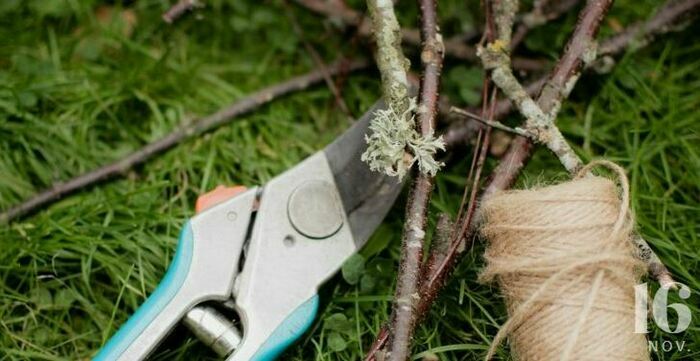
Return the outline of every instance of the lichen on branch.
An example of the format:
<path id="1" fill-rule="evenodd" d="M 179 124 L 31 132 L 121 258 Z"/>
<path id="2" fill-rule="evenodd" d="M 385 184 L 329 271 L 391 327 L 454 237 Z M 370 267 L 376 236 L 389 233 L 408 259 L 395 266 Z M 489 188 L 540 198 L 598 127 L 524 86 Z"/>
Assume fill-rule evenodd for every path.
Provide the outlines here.
<path id="1" fill-rule="evenodd" d="M 391 176 L 404 177 L 413 164 L 417 163 L 420 173 L 434 175 L 439 170 L 442 164 L 433 158 L 437 150 L 444 150 L 445 144 L 441 137 L 436 137 L 432 134 L 421 135 L 416 128 L 415 114 L 416 110 L 416 101 L 409 96 L 409 86 L 407 73 L 410 63 L 401 50 L 401 30 L 394 11 L 392 0 L 368 0 L 367 2 L 372 22 L 372 28 L 377 47 L 376 61 L 381 74 L 383 95 L 387 105 L 387 109 L 376 111 L 370 125 L 371 135 L 366 136 L 367 148 L 362 158 L 372 170 L 383 172 Z"/>
<path id="2" fill-rule="evenodd" d="M 405 57 L 401 48 L 401 30 L 395 14 L 392 0 L 368 0 L 367 2 L 372 22 L 372 29 L 377 47 L 376 61 L 381 74 L 383 94 L 389 106 L 394 108 L 399 114 L 403 114 L 409 107 L 409 86 L 407 72 L 410 66 L 409 60 Z"/>
<path id="3" fill-rule="evenodd" d="M 413 164 L 417 163 L 420 172 L 434 176 L 444 163 L 434 160 L 434 154 L 439 150 L 445 150 L 445 144 L 441 136 L 436 138 L 433 134 L 423 136 L 415 129 L 415 119 L 416 103 L 415 98 L 409 98 L 409 108 L 400 113 L 391 104 L 385 109 L 377 110 L 374 114 L 370 126 L 371 135 L 365 136 L 368 147 L 361 159 L 368 164 L 371 170 L 385 173 L 391 176 L 396 176 L 402 179 L 407 173 Z"/>

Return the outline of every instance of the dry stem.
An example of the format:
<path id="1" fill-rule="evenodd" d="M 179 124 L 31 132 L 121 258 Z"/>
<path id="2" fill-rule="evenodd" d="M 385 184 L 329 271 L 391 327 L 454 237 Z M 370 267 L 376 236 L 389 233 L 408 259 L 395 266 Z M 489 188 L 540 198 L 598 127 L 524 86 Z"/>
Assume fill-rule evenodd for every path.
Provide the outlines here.
<path id="1" fill-rule="evenodd" d="M 419 280 L 425 234 L 425 227 L 433 185 L 433 175 L 420 172 L 412 185 L 406 209 L 406 220 L 404 226 L 402 248 L 391 326 L 392 334 L 388 349 L 388 361 L 406 361 L 409 356 L 415 321 L 415 308 L 418 301 Z M 420 98 L 417 114 L 417 124 L 423 137 L 432 137 L 434 133 L 438 103 L 440 78 L 444 49 L 437 22 L 436 5 L 435 0 L 421 0 L 419 4 L 421 9 L 421 34 L 423 41 L 423 49 L 421 55 L 424 70 L 420 88 Z M 381 44 L 378 38 L 379 51 L 381 54 Z M 378 23 L 372 14 L 375 27 Z M 386 0 L 390 5 L 392 0 Z"/>
<path id="2" fill-rule="evenodd" d="M 396 114 L 402 114 L 409 109 L 409 86 L 407 73 L 410 63 L 405 57 L 401 48 L 400 26 L 396 18 L 391 0 L 368 0 L 367 3 L 372 21 L 374 37 L 377 44 L 376 60 L 382 79 L 382 92 L 388 105 Z"/>
<path id="3" fill-rule="evenodd" d="M 180 0 L 174 5 L 164 13 L 162 15 L 162 19 L 167 23 L 172 23 L 179 18 L 185 13 L 197 7 L 204 6 L 197 0 Z"/>
<path id="4" fill-rule="evenodd" d="M 554 123 L 562 101 L 568 97 L 579 76 L 583 65 L 591 65 L 595 59 L 596 47 L 595 38 L 601 22 L 607 11 L 612 4 L 612 0 L 589 0 L 581 15 L 564 53 L 544 86 L 536 103 L 530 98 L 512 73 L 508 62 L 507 53 L 498 48 L 499 44 L 490 43 L 482 54 L 484 66 L 492 69 L 492 79 L 515 104 L 526 119 L 525 128 L 533 134 L 536 141 L 545 145 L 556 154 L 560 161 L 571 174 L 575 173 L 585 164 L 570 146 Z M 639 250 L 638 254 L 659 281 L 662 286 L 669 287 L 674 284 L 671 275 L 642 237 L 635 237 L 635 243 Z M 500 31 L 510 31 L 513 22 L 505 17 L 496 20 Z M 516 0 L 506 0 L 498 3 L 510 17 L 512 7 L 511 2 Z M 505 163 L 510 169 L 522 163 Z M 490 186 L 484 194 L 488 195 L 494 191 Z M 499 39 L 504 42 L 508 37 L 500 34 Z M 512 161 L 507 153 L 503 160 Z"/>
<path id="5" fill-rule="evenodd" d="M 696 15 L 700 9 L 700 0 L 669 0 L 662 5 L 652 18 L 647 21 L 635 24 L 628 27 L 623 31 L 608 39 L 599 47 L 599 56 L 613 55 L 621 52 L 632 44 L 636 47 L 640 47 L 646 45 L 657 36 L 673 30 L 675 26 L 680 24 L 685 20 L 689 20 Z"/>
<path id="6" fill-rule="evenodd" d="M 336 84 L 329 73 L 327 65 L 313 46 L 307 39 L 303 30 L 296 18 L 293 11 L 289 8 L 289 4 L 285 1 L 284 3 L 288 10 L 287 14 L 293 29 L 302 42 L 307 52 L 315 64 L 323 74 L 325 83 L 333 95 L 336 105 L 344 113 L 350 117 L 353 117 L 347 105 L 343 99 L 340 90 L 336 85 Z"/>
<path id="7" fill-rule="evenodd" d="M 121 175 L 134 166 L 144 162 L 157 154 L 169 149 L 185 140 L 230 122 L 236 117 L 249 112 L 280 97 L 293 92 L 303 90 L 323 80 L 325 75 L 319 70 L 315 70 L 306 74 L 295 77 L 253 93 L 210 115 L 190 123 L 181 126 L 162 138 L 152 142 L 137 150 L 127 156 L 112 163 L 75 177 L 65 182 L 56 183 L 38 194 L 0 214 L 0 224 L 8 222 L 47 205 L 54 200 L 73 192 L 107 179 Z M 365 60 L 354 60 L 348 64 L 341 60 L 329 66 L 327 71 L 331 74 L 337 74 L 344 71 L 353 71 L 366 68 L 368 64 Z"/>
<path id="8" fill-rule="evenodd" d="M 532 10 L 521 17 L 521 20 L 512 37 L 510 48 L 512 50 L 514 49 L 524 40 L 525 36 L 531 29 L 544 24 L 551 20 L 555 19 L 573 9 L 581 0 L 536 0 Z"/>
<path id="9" fill-rule="evenodd" d="M 345 6 L 339 2 L 335 2 L 322 0 L 295 0 L 299 5 L 330 18 L 337 19 L 348 25 L 354 26 L 358 26 L 358 34 L 368 39 L 371 34 L 371 29 L 368 23 L 362 21 L 363 17 L 361 13 Z M 456 36 L 444 40 L 445 55 L 463 60 L 474 61 L 478 59 L 475 48 L 466 44 L 461 36 Z M 542 70 L 546 64 L 544 60 L 518 57 L 512 59 L 513 68 L 520 70 L 531 71 Z M 421 46 L 421 36 L 419 31 L 415 29 L 401 29 L 401 36 L 402 42 L 415 46 Z"/>
<path id="10" fill-rule="evenodd" d="M 473 219 L 467 225 L 467 230 L 459 241 L 454 243 L 455 252 L 443 258 L 438 266 L 431 266 L 440 269 L 433 273 L 431 278 L 422 283 L 420 291 L 421 297 L 416 310 L 416 315 L 419 319 L 425 317 L 444 284 L 449 274 L 471 239 L 475 229 Z M 509 188 L 532 153 L 533 144 L 527 138 L 516 137 L 508 151 L 492 174 L 488 183 L 480 198 L 483 199 L 493 192 Z M 657 24 L 653 26 L 636 24 L 632 26 L 644 31 L 639 37 L 652 37 L 670 27 L 678 20 L 678 16 L 669 16 L 670 12 L 668 9 L 683 5 L 686 13 L 696 14 L 700 6 L 700 0 L 669 0 L 646 24 Z M 480 123 L 474 122 L 452 125 L 445 134 L 446 144 L 451 148 L 472 138 L 474 134 L 484 128 Z M 640 256 L 648 255 L 651 259 L 649 266 L 652 275 L 663 285 L 674 281 L 667 277 L 671 274 L 649 248 L 639 247 Z M 384 326 L 378 333 L 365 361 L 375 360 L 374 351 L 379 350 L 384 346 L 388 338 L 388 329 Z M 629 45 L 633 37 L 624 37 L 624 41 L 617 43 L 616 36 L 602 43 L 601 49 L 611 48 L 611 54 L 616 54 L 625 50 Z M 512 107 L 511 102 L 505 99 L 495 104 L 494 118 L 499 118 L 509 113 Z M 542 78 L 528 85 L 527 91 L 531 96 L 539 90 L 547 79 Z M 479 109 L 471 112 L 479 112 Z"/>

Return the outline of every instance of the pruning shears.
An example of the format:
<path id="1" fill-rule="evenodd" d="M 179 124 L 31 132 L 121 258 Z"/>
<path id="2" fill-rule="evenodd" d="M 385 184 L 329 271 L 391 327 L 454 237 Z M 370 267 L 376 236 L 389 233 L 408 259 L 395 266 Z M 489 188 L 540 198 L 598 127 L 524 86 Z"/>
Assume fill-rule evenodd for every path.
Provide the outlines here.
<path id="1" fill-rule="evenodd" d="M 380 101 L 348 130 L 328 146 L 260 187 L 220 187 L 200 197 L 197 202 L 197 214 L 186 222 L 181 231 L 176 252 L 164 277 L 155 290 L 130 318 L 108 341 L 93 360 L 144 360 L 177 324 L 183 323 L 197 336 L 227 361 L 271 361 L 305 332 L 312 323 L 319 306 L 318 288 L 338 270 L 346 259 L 361 248 L 383 219 L 401 190 L 401 183 L 396 179 L 370 170 L 359 158 L 366 148 L 365 139 L 371 114 L 384 105 Z"/>

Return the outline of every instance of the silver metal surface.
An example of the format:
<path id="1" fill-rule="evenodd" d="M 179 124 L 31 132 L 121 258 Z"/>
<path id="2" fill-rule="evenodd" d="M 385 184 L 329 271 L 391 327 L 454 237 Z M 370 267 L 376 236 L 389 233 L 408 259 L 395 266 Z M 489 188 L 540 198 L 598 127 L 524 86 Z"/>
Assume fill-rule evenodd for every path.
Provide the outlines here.
<path id="1" fill-rule="evenodd" d="M 347 215 L 357 248 L 361 248 L 384 218 L 400 193 L 403 184 L 395 177 L 390 177 L 381 173 L 371 171 L 366 163 L 362 162 L 361 155 L 366 149 L 365 135 L 369 132 L 369 123 L 375 111 L 386 107 L 383 102 L 379 101 L 358 120 L 352 127 L 324 149 L 326 156 Z"/>
<path id="2" fill-rule="evenodd" d="M 256 198 L 257 188 L 253 188 L 238 196 L 204 211 L 190 219 L 194 241 L 190 268 L 182 286 L 164 308 L 139 336 L 125 349 L 117 360 L 122 361 L 144 360 L 183 317 L 187 311 L 203 301 L 212 300 L 224 301 L 230 298 L 234 279 L 238 273 L 240 257 L 250 221 L 251 211 Z M 230 212 L 236 213 L 236 217 L 229 217 Z"/>
<path id="3" fill-rule="evenodd" d="M 228 356 L 239 344 L 241 340 L 241 334 L 232 322 L 214 308 L 210 306 L 197 306 L 188 312 L 182 320 L 183 324 L 201 341 L 215 351 L 219 356 L 224 357 Z"/>
<path id="4" fill-rule="evenodd" d="M 299 187 L 310 182 L 326 182 L 330 184 L 335 197 L 340 197 L 335 187 L 333 174 L 324 153 L 319 152 L 269 182 L 264 188 L 247 252 L 245 265 L 239 277 L 240 283 L 234 296 L 243 326 L 243 340 L 227 361 L 249 361 L 273 332 L 291 313 L 317 293 L 318 286 L 333 275 L 347 258 L 358 249 L 346 221 L 346 215 L 342 212 L 342 224 L 337 232 L 322 241 L 310 238 L 297 231 L 287 216 L 289 199 Z"/>
<path id="5" fill-rule="evenodd" d="M 288 213 L 289 219 L 293 227 L 300 233 L 310 238 L 319 239 L 327 238 L 339 230 L 343 223 L 343 208 L 334 185 L 326 181 L 320 180 L 311 180 L 303 183 L 294 190 L 289 198 L 288 205 Z"/>
<path id="6" fill-rule="evenodd" d="M 192 263 L 182 287 L 145 331 L 124 351 L 118 360 L 143 360 L 176 324 L 180 319 L 223 356 L 229 354 L 227 361 L 248 361 L 284 320 L 297 308 L 316 294 L 318 287 L 338 270 L 346 259 L 361 247 L 381 222 L 399 194 L 402 185 L 394 178 L 370 171 L 360 158 L 367 146 L 364 139 L 372 113 L 383 105 L 379 102 L 353 126 L 323 151 L 317 153 L 272 180 L 266 185 L 258 202 L 256 195 L 260 189 L 253 189 L 200 213 L 191 220 L 194 243 Z M 241 320 L 243 332 L 242 339 L 234 326 L 214 309 L 194 307 L 204 301 L 215 300 L 225 302 L 229 308 L 232 294 L 235 299 L 235 309 Z M 255 206 L 257 213 L 245 254 L 245 263 L 239 275 L 239 264 L 251 221 L 251 211 Z"/>

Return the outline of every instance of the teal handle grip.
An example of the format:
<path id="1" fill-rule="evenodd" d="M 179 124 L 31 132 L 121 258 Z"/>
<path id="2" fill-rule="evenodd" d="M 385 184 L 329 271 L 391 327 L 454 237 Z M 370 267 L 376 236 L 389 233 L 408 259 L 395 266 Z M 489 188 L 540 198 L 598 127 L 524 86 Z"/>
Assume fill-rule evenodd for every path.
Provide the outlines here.
<path id="1" fill-rule="evenodd" d="M 319 295 L 315 295 L 301 305 L 288 316 L 263 344 L 250 361 L 273 361 L 288 347 L 306 332 L 313 322 L 319 307 Z"/>
<path id="2" fill-rule="evenodd" d="M 181 288 L 188 274 L 192 261 L 194 242 L 190 222 L 187 220 L 180 234 L 177 248 L 173 259 L 163 279 L 154 291 L 119 330 L 108 341 L 92 360 L 97 361 L 111 361 L 118 360 L 124 351 L 141 336 L 160 314 Z M 149 352 L 157 345 L 150 345 Z M 156 338 L 157 342 L 161 338 Z"/>

